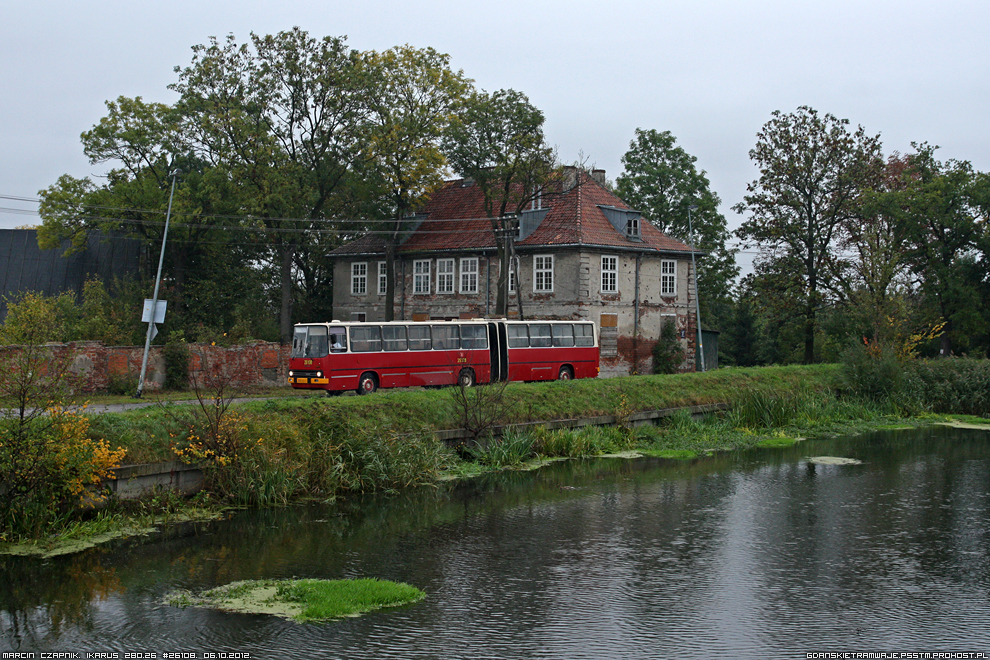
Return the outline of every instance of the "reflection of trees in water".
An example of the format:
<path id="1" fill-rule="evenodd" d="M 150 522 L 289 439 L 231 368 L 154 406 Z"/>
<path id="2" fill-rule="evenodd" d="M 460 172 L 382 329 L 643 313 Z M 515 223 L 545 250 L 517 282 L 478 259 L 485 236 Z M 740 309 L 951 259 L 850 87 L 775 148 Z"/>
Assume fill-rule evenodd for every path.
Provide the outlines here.
<path id="1" fill-rule="evenodd" d="M 52 637 L 57 637 L 64 626 L 84 626 L 91 625 L 95 602 L 102 601 L 123 590 L 116 568 L 104 565 L 105 554 L 97 552 L 87 552 L 76 557 L 59 557 L 48 560 L 32 557 L 0 557 L 0 632 L 0 640 L 8 641 L 15 649 L 21 644 L 37 645 Z"/>
<path id="2" fill-rule="evenodd" d="M 434 487 L 276 509 L 235 512 L 230 520 L 189 527 L 185 532 L 155 542 L 44 562 L 35 559 L 0 558 L 0 603 L 0 626 L 18 639 L 44 638 L 67 626 L 91 626 L 95 602 L 122 591 L 158 594 L 166 587 L 201 589 L 244 579 L 292 577 L 379 577 L 410 582 L 432 594 L 443 594 L 442 603 L 429 600 L 408 616 L 431 617 L 431 608 L 482 614 L 495 622 L 525 618 L 531 628 L 512 631 L 517 644 L 540 644 L 539 620 L 551 626 L 566 613 L 572 625 L 592 631 L 610 615 L 647 621 L 676 614 L 698 622 L 697 628 L 725 623 L 705 618 L 724 611 L 720 599 L 745 598 L 741 618 L 819 616 L 823 609 L 838 616 L 849 608 L 882 611 L 891 581 L 915 582 L 921 587 L 946 590 L 966 579 L 987 588 L 986 558 L 990 524 L 974 527 L 973 519 L 990 521 L 986 435 L 964 437 L 949 429 L 934 436 L 926 430 L 800 443 L 789 449 L 717 455 L 692 461 L 573 460 L 555 463 L 534 472 L 507 471 Z M 812 466 L 801 458 L 825 453 L 864 460 L 860 466 Z M 478 648 L 503 649 L 505 628 L 474 632 Z M 132 622 L 146 618 L 147 599 L 125 598 L 120 612 Z"/>

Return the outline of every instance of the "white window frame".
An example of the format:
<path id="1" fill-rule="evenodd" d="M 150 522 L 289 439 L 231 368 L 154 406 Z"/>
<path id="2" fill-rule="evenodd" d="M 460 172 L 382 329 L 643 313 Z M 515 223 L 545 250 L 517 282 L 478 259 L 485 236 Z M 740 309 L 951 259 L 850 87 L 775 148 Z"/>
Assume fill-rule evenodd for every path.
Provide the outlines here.
<path id="1" fill-rule="evenodd" d="M 661 260 L 660 295 L 663 297 L 675 297 L 677 294 L 677 260 Z"/>
<path id="2" fill-rule="evenodd" d="M 437 259 L 437 269 L 436 294 L 454 294 L 455 259 L 451 258 Z"/>
<path id="3" fill-rule="evenodd" d="M 626 233 L 627 237 L 632 238 L 640 238 L 640 218 L 636 217 L 631 217 L 627 220 Z"/>
<path id="4" fill-rule="evenodd" d="M 431 291 L 431 260 L 428 259 L 424 260 L 413 260 L 413 295 L 429 295 Z"/>
<path id="5" fill-rule="evenodd" d="M 601 292 L 609 294 L 618 292 L 617 282 L 618 268 L 618 259 L 617 255 L 601 255 Z"/>
<path id="6" fill-rule="evenodd" d="M 533 289 L 534 293 L 553 293 L 554 289 L 554 255 L 533 255 Z M 546 284 L 549 279 L 549 286 Z"/>
<path id="7" fill-rule="evenodd" d="M 367 262 L 351 262 L 351 295 L 358 296 L 367 294 L 367 276 L 368 266 Z"/>
<path id="8" fill-rule="evenodd" d="M 387 261 L 378 261 L 378 295 L 386 295 L 387 293 L 388 278 L 387 273 Z"/>
<path id="9" fill-rule="evenodd" d="M 478 293 L 479 285 L 479 259 L 476 257 L 466 257 L 460 259 L 460 280 L 459 293 L 464 294 L 474 294 Z"/>
<path id="10" fill-rule="evenodd" d="M 517 291 L 516 274 L 517 268 L 520 263 L 518 255 L 511 257 L 509 262 L 508 285 L 508 292 L 513 294 Z"/>

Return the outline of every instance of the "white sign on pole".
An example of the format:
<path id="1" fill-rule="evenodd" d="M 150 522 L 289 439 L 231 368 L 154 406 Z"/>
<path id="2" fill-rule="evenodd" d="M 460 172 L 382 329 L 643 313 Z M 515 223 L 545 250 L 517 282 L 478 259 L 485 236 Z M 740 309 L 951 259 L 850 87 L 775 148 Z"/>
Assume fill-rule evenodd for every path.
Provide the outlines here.
<path id="1" fill-rule="evenodd" d="M 154 323 L 163 323 L 165 316 L 167 304 L 167 301 L 163 300 L 158 300 L 155 310 Z M 152 303 L 152 299 L 145 299 L 143 309 L 142 322 L 145 323 L 152 322 L 151 315 Z"/>

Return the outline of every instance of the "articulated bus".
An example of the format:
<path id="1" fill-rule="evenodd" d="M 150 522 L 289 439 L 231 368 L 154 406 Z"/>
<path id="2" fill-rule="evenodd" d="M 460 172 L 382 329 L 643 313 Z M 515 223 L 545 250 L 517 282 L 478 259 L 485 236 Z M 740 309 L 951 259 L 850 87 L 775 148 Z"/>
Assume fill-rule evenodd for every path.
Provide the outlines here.
<path id="1" fill-rule="evenodd" d="M 295 325 L 287 382 L 295 388 L 326 390 L 329 395 L 351 390 L 368 395 L 380 388 L 422 386 L 471 385 L 501 381 L 532 381 L 597 377 L 599 370 L 599 347 L 594 324 L 590 322 L 548 321 L 465 320 L 422 322 L 335 322 Z"/>

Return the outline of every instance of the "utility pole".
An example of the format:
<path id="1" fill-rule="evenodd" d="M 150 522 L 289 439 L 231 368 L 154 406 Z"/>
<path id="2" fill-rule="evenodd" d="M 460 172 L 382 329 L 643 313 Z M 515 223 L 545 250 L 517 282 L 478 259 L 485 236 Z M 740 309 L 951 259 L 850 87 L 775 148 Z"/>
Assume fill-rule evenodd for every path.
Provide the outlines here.
<path id="1" fill-rule="evenodd" d="M 157 313 L 158 296 L 163 264 L 171 211 L 176 181 L 179 172 L 176 168 L 171 174 L 172 182 L 160 255 L 148 325 L 140 375 L 135 398 L 141 398 L 143 393 L 150 347 L 154 332 Z"/>
<path id="2" fill-rule="evenodd" d="M 698 284 L 698 274 L 695 259 L 695 245 L 691 215 L 691 212 L 698 209 L 698 205 L 692 204 L 688 206 L 689 226 L 689 233 L 691 244 L 691 248 L 692 268 L 694 272 L 697 334 L 697 340 L 700 362 L 701 371 L 705 372 L 705 364 L 702 334 L 700 311 L 700 304 Z"/>

